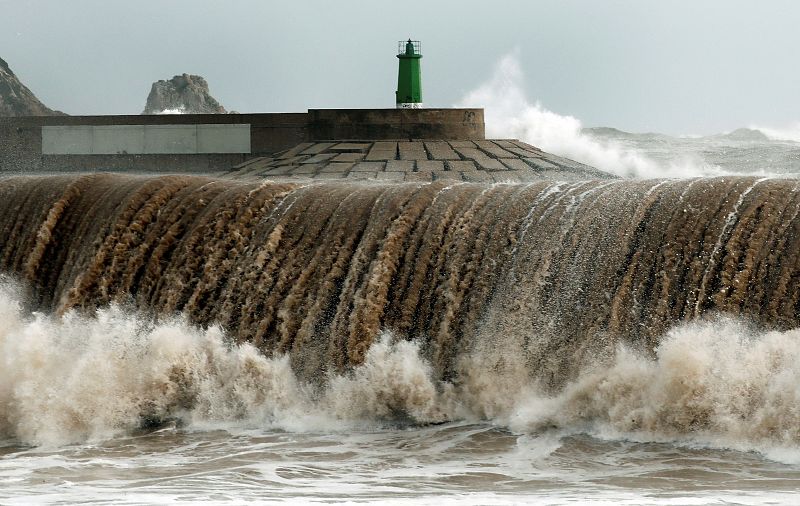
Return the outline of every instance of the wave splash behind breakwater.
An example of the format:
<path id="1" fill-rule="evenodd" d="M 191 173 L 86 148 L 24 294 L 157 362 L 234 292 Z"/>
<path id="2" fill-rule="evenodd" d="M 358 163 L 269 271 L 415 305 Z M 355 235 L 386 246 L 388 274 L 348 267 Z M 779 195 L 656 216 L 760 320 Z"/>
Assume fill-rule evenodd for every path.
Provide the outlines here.
<path id="1" fill-rule="evenodd" d="M 544 182 L 526 185 L 419 184 L 389 185 L 266 183 L 260 185 L 191 177 L 90 176 L 12 178 L 0 181 L 0 229 L 6 238 L 0 249 L 0 269 L 19 278 L 23 287 L 4 294 L 4 357 L 11 365 L 2 383 L 7 411 L 4 432 L 34 443 L 78 439 L 174 417 L 240 419 L 309 420 L 308 413 L 327 413 L 323 420 L 409 420 L 423 424 L 474 416 L 533 431 L 548 427 L 602 424 L 615 430 L 679 435 L 697 431 L 777 444 L 797 443 L 791 407 L 798 404 L 786 379 L 798 377 L 792 366 L 798 313 L 797 216 L 800 206 L 795 180 L 741 178 L 640 181 Z M 59 423 L 20 423 L 29 413 L 57 412 L 46 385 L 61 385 L 78 379 L 84 400 L 116 396 L 122 404 L 106 419 L 95 406 L 80 416 L 79 401 L 66 402 Z M 738 323 L 710 320 L 690 332 L 668 330 L 680 322 L 710 318 L 718 312 L 736 316 L 777 332 L 751 332 Z M 738 359 L 764 365 L 761 376 L 736 380 Z M 718 408 L 745 391 L 753 395 L 729 412 Z M 662 385 L 663 390 L 637 397 L 642 385 Z M 681 416 L 664 417 L 652 398 Z M 66 316 L 24 316 L 32 309 Z M 114 394 L 86 388 L 91 385 L 109 385 Z M 197 328 L 174 320 L 177 313 Z M 83 419 L 72 431 L 62 427 Z"/>

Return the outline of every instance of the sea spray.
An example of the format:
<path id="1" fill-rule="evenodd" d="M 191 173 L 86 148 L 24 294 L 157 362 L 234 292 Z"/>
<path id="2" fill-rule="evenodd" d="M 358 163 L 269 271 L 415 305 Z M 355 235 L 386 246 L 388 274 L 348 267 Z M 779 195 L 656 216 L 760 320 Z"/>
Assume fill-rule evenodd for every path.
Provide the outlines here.
<path id="1" fill-rule="evenodd" d="M 368 352 L 364 365 L 347 374 L 331 377 L 321 385 L 300 382 L 292 370 L 288 356 L 266 357 L 249 344 L 233 345 L 218 326 L 200 330 L 179 317 L 156 323 L 152 318 L 114 305 L 98 310 L 92 318 L 70 312 L 58 318 L 38 313 L 27 314 L 22 310 L 17 289 L 6 282 L 0 286 L 0 351 L 3 359 L 0 380 L 0 439 L 11 438 L 29 444 L 48 446 L 105 439 L 176 421 L 183 425 L 204 427 L 237 424 L 254 427 L 299 430 L 341 430 L 363 425 L 375 426 L 405 418 L 419 424 L 447 420 L 447 402 L 441 401 L 428 364 L 420 357 L 417 344 L 396 340 L 386 333 Z"/>
<path id="2" fill-rule="evenodd" d="M 51 446 L 109 439 L 175 421 L 187 430 L 247 428 L 335 432 L 459 421 L 488 422 L 520 433 L 565 435 L 586 432 L 597 436 L 754 450 L 785 456 L 800 444 L 800 364 L 800 331 L 762 331 L 741 321 L 721 317 L 675 327 L 664 336 L 654 353 L 621 345 L 583 367 L 577 378 L 553 394 L 541 388 L 535 371 L 515 366 L 519 352 L 497 335 L 498 352 L 490 357 L 478 349 L 462 358 L 454 382 L 439 382 L 419 345 L 384 332 L 370 348 L 363 364 L 346 373 L 328 376 L 321 385 L 298 380 L 287 356 L 266 357 L 249 344 L 234 345 L 217 326 L 202 330 L 179 319 L 156 323 L 151 318 L 116 306 L 103 308 L 90 318 L 71 313 L 58 317 L 23 312 L 17 290 L 6 283 L 0 287 L 0 349 L 4 355 L 0 377 L 0 436 L 28 444 Z"/>
<path id="3" fill-rule="evenodd" d="M 538 102 L 531 104 L 523 91 L 523 72 L 517 55 L 511 52 L 499 60 L 490 79 L 465 95 L 458 103 L 458 107 L 484 107 L 487 138 L 516 138 L 532 144 L 546 151 L 578 161 L 624 177 L 688 177 L 700 175 L 718 175 L 726 172 L 702 162 L 702 160 L 685 158 L 667 163 L 653 159 L 640 150 L 632 149 L 612 140 L 601 140 L 582 132 L 582 121 L 572 116 L 559 114 L 549 110 Z"/>
<path id="4" fill-rule="evenodd" d="M 519 431 L 541 431 L 556 428 L 571 431 L 583 431 L 603 437 L 630 438 L 641 441 L 677 441 L 718 447 L 778 453 L 777 448 L 797 450 L 800 443 L 800 329 L 783 332 L 758 331 L 745 322 L 719 317 L 711 320 L 686 324 L 669 330 L 655 350 L 655 355 L 619 345 L 612 360 L 589 368 L 554 397 L 534 393 L 519 399 L 509 419 L 509 427 Z"/>

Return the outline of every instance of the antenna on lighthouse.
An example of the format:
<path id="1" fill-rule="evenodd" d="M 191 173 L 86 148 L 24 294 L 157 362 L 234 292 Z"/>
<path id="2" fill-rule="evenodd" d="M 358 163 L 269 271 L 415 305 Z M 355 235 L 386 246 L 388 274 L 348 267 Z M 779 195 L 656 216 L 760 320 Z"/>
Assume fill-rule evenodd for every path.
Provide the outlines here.
<path id="1" fill-rule="evenodd" d="M 398 42 L 398 52 L 397 57 L 399 60 L 398 83 L 396 93 L 396 108 L 422 108 L 422 99 L 421 70 L 420 61 L 422 57 L 420 41 L 414 41 L 410 40 Z"/>

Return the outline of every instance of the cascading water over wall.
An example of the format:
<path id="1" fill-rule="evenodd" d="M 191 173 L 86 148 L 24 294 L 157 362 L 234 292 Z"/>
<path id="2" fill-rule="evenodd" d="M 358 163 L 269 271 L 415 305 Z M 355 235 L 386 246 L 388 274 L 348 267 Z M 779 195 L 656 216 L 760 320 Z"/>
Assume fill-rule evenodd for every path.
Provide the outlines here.
<path id="1" fill-rule="evenodd" d="M 381 330 L 419 343 L 439 380 L 458 381 L 465 355 L 478 349 L 518 350 L 529 376 L 554 389 L 572 378 L 581 364 L 622 343 L 649 351 L 674 323 L 717 313 L 742 315 L 765 327 L 783 329 L 798 325 L 799 195 L 794 180 L 734 178 L 676 180 L 543 182 L 522 185 L 445 183 L 395 185 L 266 183 L 257 184 L 183 176 L 141 177 L 103 174 L 86 176 L 22 177 L 0 180 L 0 270 L 26 282 L 34 309 L 61 312 L 74 308 L 88 311 L 117 301 L 162 316 L 181 312 L 199 326 L 218 324 L 234 339 L 251 343 L 268 355 L 289 353 L 297 374 L 310 379 L 360 363 Z M 505 362 L 498 352 L 497 368 Z"/>

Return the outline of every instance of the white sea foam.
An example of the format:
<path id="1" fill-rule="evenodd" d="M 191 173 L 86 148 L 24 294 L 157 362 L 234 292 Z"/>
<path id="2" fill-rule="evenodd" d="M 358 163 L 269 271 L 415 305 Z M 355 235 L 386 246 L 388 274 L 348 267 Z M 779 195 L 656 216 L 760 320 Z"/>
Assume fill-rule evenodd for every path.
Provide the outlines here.
<path id="1" fill-rule="evenodd" d="M 544 394 L 512 343 L 491 346 L 506 356 L 499 362 L 476 351 L 461 361 L 462 370 L 454 384 L 438 382 L 419 345 L 384 334 L 370 347 L 364 364 L 345 374 L 330 376 L 320 387 L 302 382 L 294 375 L 288 357 L 267 358 L 250 345 L 230 345 L 219 328 L 198 329 L 179 319 L 153 324 L 149 319 L 114 306 L 99 310 L 94 318 L 70 313 L 62 317 L 24 313 L 16 290 L 6 283 L 0 286 L 0 438 L 47 446 L 106 439 L 136 431 L 144 422 L 177 419 L 198 429 L 244 427 L 324 432 L 392 426 L 399 422 L 423 424 L 457 420 L 486 420 L 521 433 L 542 434 L 555 429 L 558 434 L 588 432 L 596 436 L 651 441 L 666 441 L 759 451 L 782 461 L 797 461 L 800 442 L 800 330 L 757 333 L 741 322 L 723 319 L 682 325 L 669 332 L 652 354 L 643 354 L 621 346 L 606 359 L 592 365 L 556 394 Z"/>
<path id="2" fill-rule="evenodd" d="M 523 73 L 517 56 L 512 53 L 501 58 L 489 80 L 463 97 L 457 106 L 464 107 L 485 107 L 486 135 L 491 138 L 516 138 L 534 145 L 546 151 L 590 165 L 621 176 L 630 177 L 690 177 L 718 172 L 713 168 L 709 167 L 696 160 L 684 159 L 672 164 L 659 163 L 640 152 L 626 148 L 612 141 L 601 141 L 582 133 L 582 122 L 573 116 L 561 115 L 546 108 L 540 103 L 531 104 L 523 91 Z"/>
<path id="3" fill-rule="evenodd" d="M 161 111 L 156 114 L 162 115 L 175 114 L 186 114 L 186 112 L 185 108 L 181 106 L 182 107 L 174 108 L 168 108 Z"/>
<path id="4" fill-rule="evenodd" d="M 407 416 L 418 422 L 437 421 L 447 418 L 429 367 L 421 358 L 416 344 L 403 341 L 395 342 L 388 333 L 369 349 L 365 364 L 351 374 L 333 377 L 322 390 L 300 382 L 292 372 L 288 357 L 267 358 L 249 344 L 231 345 L 217 326 L 201 331 L 178 318 L 157 324 L 114 305 L 100 310 L 92 319 L 71 312 L 60 318 L 40 314 L 24 315 L 14 289 L 5 283 L 0 288 L 0 439 L 11 438 L 35 445 L 58 445 L 75 442 L 99 440 L 134 431 L 148 421 L 176 419 L 202 427 L 231 423 L 296 430 L 334 430 Z"/>
<path id="5" fill-rule="evenodd" d="M 655 359 L 621 346 L 611 363 L 586 372 L 556 396 L 529 395 L 527 399 L 520 399 L 509 421 L 511 428 L 522 431 L 538 431 L 555 427 L 581 430 L 603 437 L 632 439 L 642 441 L 672 441 L 743 450 L 757 450 L 781 461 L 797 462 L 800 457 L 800 329 L 783 332 L 756 332 L 743 323 L 728 319 L 718 319 L 679 326 L 670 331 L 655 350 Z"/>

